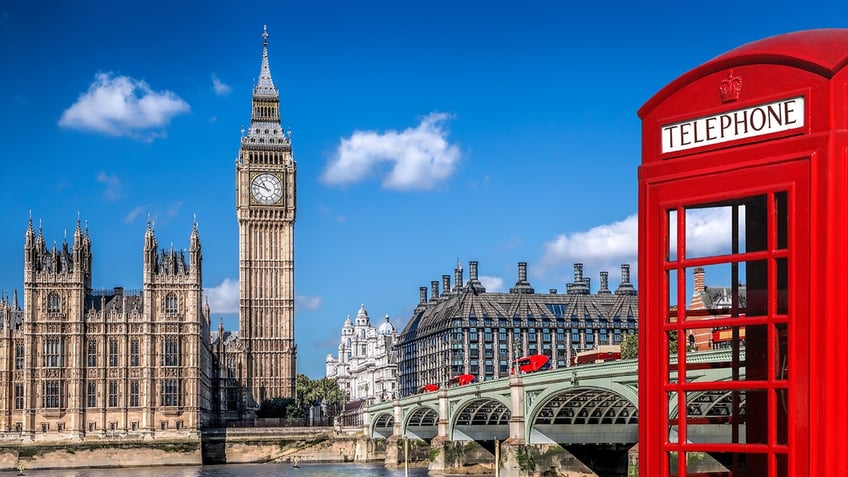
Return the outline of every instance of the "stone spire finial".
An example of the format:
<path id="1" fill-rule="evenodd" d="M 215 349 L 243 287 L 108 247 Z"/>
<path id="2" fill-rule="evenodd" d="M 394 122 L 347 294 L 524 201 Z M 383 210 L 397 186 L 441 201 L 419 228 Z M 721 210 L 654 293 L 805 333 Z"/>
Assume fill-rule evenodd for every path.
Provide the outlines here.
<path id="1" fill-rule="evenodd" d="M 254 90 L 254 96 L 266 96 L 278 97 L 278 92 L 274 86 L 270 71 L 268 56 L 268 38 L 267 25 L 263 32 L 263 52 L 261 68 L 258 82 Z"/>

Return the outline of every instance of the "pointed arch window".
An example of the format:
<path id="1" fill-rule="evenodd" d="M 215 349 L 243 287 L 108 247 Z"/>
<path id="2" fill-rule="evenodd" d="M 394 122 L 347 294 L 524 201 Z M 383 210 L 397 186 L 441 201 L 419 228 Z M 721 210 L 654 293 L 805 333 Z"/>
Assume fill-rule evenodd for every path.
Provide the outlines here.
<path id="1" fill-rule="evenodd" d="M 178 312 L 178 301 L 177 297 L 175 293 L 171 292 L 166 295 L 165 300 L 165 314 L 168 316 L 175 316 Z"/>
<path id="2" fill-rule="evenodd" d="M 59 296 L 57 292 L 53 291 L 48 294 L 47 301 L 47 313 L 58 313 L 60 310 L 60 303 Z"/>

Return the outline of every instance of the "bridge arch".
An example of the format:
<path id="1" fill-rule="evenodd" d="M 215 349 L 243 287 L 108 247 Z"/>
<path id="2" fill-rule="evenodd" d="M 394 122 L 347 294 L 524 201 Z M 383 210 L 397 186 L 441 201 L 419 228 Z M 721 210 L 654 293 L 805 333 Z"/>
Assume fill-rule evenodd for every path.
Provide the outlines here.
<path id="1" fill-rule="evenodd" d="M 510 401 L 505 396 L 469 396 L 453 404 L 452 418 L 448 430 L 448 435 L 452 441 L 483 441 L 506 440 L 509 436 L 509 420 L 511 416 Z"/>
<path id="2" fill-rule="evenodd" d="M 693 391 L 686 397 L 687 414 L 687 441 L 701 443 L 717 443 L 746 442 L 746 396 L 748 392 L 766 392 L 761 390 L 749 390 L 711 389 L 713 390 Z M 677 442 L 677 436 L 679 412 L 679 399 L 676 393 L 671 393 L 668 403 L 669 421 L 669 442 Z M 692 381 L 726 382 L 730 380 L 726 379 L 713 380 L 709 377 L 703 376 Z M 778 405 L 785 405 L 784 401 L 779 399 Z"/>
<path id="3" fill-rule="evenodd" d="M 372 418 L 369 435 L 373 439 L 387 439 L 393 435 L 394 421 L 394 413 L 389 411 L 390 412 L 379 412 Z"/>
<path id="4" fill-rule="evenodd" d="M 401 431 L 401 435 L 408 438 L 419 439 L 429 441 L 437 435 L 438 431 L 439 412 L 436 401 L 435 405 L 427 404 L 421 404 L 407 409 L 403 421 L 403 425 Z"/>
<path id="5" fill-rule="evenodd" d="M 606 383 L 606 386 L 581 386 L 549 391 L 539 395 L 534 401 L 532 408 L 528 410 L 525 440 L 531 444 L 547 444 L 556 443 L 561 445 L 584 444 L 635 444 L 638 440 L 638 397 L 632 389 L 617 383 Z"/>

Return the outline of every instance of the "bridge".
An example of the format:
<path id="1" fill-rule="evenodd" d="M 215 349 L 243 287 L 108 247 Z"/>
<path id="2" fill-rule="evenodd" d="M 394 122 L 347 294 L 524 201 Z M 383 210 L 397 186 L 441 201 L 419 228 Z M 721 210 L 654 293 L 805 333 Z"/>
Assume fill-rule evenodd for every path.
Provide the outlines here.
<path id="1" fill-rule="evenodd" d="M 519 476 L 537 472 L 581 472 L 587 475 L 622 475 L 626 472 L 628 451 L 638 442 L 638 383 L 637 360 L 623 360 L 613 362 L 576 366 L 476 383 L 403 398 L 369 406 L 364 413 L 364 427 L 372 439 L 387 439 L 387 465 L 399 465 L 407 460 L 410 442 L 413 446 L 413 459 L 427 456 L 431 471 L 446 472 L 469 466 L 480 466 L 502 476 Z M 729 442 L 731 429 L 720 416 L 729 416 L 733 398 L 730 392 L 705 391 L 687 396 L 688 414 L 703 417 L 697 424 L 688 426 L 688 438 L 700 442 Z M 730 350 L 689 353 L 686 360 L 692 367 L 687 374 L 687 381 L 722 381 L 730 378 L 730 369 L 725 367 L 713 368 L 707 363 L 730 362 Z M 667 404 L 672 416 L 677 414 L 678 398 L 672 394 Z"/>

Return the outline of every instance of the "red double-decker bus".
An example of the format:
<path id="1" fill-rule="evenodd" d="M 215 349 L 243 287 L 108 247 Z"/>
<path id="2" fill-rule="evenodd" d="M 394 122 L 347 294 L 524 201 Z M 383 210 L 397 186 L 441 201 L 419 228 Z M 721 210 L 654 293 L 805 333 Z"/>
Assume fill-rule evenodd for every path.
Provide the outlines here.
<path id="1" fill-rule="evenodd" d="M 475 379 L 475 376 L 471 374 L 460 374 L 455 376 L 451 377 L 448 383 L 448 387 L 461 386 L 472 383 Z"/>
<path id="2" fill-rule="evenodd" d="M 426 393 L 431 392 L 437 391 L 439 389 L 439 385 L 437 384 L 429 383 L 431 384 L 426 384 L 418 388 L 417 393 L 418 394 Z"/>
<path id="3" fill-rule="evenodd" d="M 512 370 L 512 374 L 524 374 L 551 369 L 550 358 L 545 355 L 537 354 L 519 358 L 513 361 Z"/>

